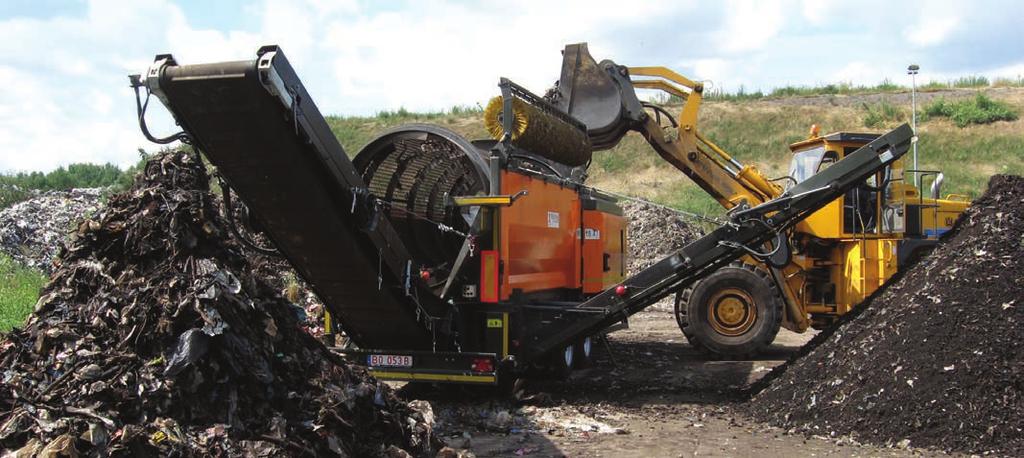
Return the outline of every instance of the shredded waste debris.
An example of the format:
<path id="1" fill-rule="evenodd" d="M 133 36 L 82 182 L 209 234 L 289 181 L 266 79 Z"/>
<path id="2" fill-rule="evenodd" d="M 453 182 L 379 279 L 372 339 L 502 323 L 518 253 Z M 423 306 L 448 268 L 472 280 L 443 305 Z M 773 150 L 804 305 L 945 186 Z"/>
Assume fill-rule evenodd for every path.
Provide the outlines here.
<path id="1" fill-rule="evenodd" d="M 997 175 L 991 178 L 987 192 L 972 204 L 940 246 L 832 328 L 815 337 L 795 359 L 766 376 L 763 390 L 739 408 L 754 418 L 811 435 L 842 436 L 898 447 L 924 447 L 969 453 L 1024 456 L 1024 308 L 1020 307 L 1024 292 L 1020 280 L 1024 275 L 1024 177 Z"/>
<path id="2" fill-rule="evenodd" d="M 80 188 L 66 191 L 49 191 L 41 193 L 27 200 L 13 205 L 0 211 L 0 250 L 25 265 L 42 270 L 48 274 L 52 272 L 51 260 L 56 256 L 60 246 L 66 241 L 76 222 L 95 213 L 102 207 L 101 188 Z"/>
<path id="3" fill-rule="evenodd" d="M 683 216 L 669 209 L 639 201 L 622 201 L 621 205 L 628 222 L 628 232 L 627 237 L 629 261 L 627 268 L 627 275 L 633 275 L 645 268 L 659 261 L 668 255 L 703 235 L 699 228 L 684 221 Z"/>
<path id="4" fill-rule="evenodd" d="M 684 220 L 682 215 L 669 209 L 641 201 L 620 201 L 628 223 L 627 241 L 628 247 L 627 275 L 630 276 L 655 263 L 703 235 L 701 229 L 696 225 L 688 223 Z M 649 307 L 653 310 L 673 311 L 674 296 L 670 296 Z"/>
<path id="5" fill-rule="evenodd" d="M 152 157 L 130 191 L 112 197 L 104 211 L 82 222 L 54 264 L 55 270 L 25 328 L 13 331 L 0 341 L 0 449 L 22 456 L 297 456 L 431 456 L 440 444 L 424 414 L 398 399 L 386 385 L 339 359 L 300 327 L 300 308 L 281 297 L 278 290 L 264 280 L 227 232 L 208 188 L 209 178 L 198 156 L 177 151 Z"/>

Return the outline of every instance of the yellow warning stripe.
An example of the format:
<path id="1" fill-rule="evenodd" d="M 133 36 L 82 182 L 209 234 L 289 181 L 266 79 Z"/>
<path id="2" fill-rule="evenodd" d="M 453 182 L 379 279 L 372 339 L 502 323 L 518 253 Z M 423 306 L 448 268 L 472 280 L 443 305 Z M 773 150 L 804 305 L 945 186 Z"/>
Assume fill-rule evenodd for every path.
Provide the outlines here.
<path id="1" fill-rule="evenodd" d="M 420 381 L 464 382 L 485 383 L 494 383 L 496 379 L 494 375 L 470 375 L 448 374 L 438 374 L 407 372 L 388 371 L 370 369 L 369 372 L 376 377 L 385 380 Z"/>
<path id="2" fill-rule="evenodd" d="M 502 355 L 503 358 L 507 357 L 509 353 L 509 313 L 504 311 L 503 316 L 503 320 Z"/>

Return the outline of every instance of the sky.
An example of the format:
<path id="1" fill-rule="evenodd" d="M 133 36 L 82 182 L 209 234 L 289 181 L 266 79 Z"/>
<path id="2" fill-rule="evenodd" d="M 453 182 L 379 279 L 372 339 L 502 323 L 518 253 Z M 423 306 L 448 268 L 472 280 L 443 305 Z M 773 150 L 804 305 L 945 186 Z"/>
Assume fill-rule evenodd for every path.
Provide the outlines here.
<path id="1" fill-rule="evenodd" d="M 456 105 L 475 106 L 497 94 L 498 77 L 507 77 L 540 94 L 558 78 L 563 45 L 586 41 L 596 60 L 610 59 L 627 66 L 664 65 L 714 88 L 730 91 L 842 82 L 873 85 L 885 79 L 908 85 L 907 64 L 920 64 L 919 82 L 944 81 L 964 75 L 1024 76 L 1024 2 L 1016 0 L 960 1 L 835 1 L 829 0 L 621 1 L 450 1 L 264 0 L 260 1 L 166 0 L 3 0 L 0 4 L 0 114 L 0 172 L 48 170 L 74 162 L 114 163 L 125 167 L 137 161 L 139 148 L 158 149 L 143 138 L 136 123 L 135 102 L 126 75 L 144 72 L 156 54 L 171 53 L 182 64 L 251 59 L 262 44 L 280 44 L 322 112 L 341 115 L 371 115 L 383 110 L 444 110 Z M 150 105 L 150 128 L 159 137 L 174 132 L 173 120 L 158 103 Z"/>

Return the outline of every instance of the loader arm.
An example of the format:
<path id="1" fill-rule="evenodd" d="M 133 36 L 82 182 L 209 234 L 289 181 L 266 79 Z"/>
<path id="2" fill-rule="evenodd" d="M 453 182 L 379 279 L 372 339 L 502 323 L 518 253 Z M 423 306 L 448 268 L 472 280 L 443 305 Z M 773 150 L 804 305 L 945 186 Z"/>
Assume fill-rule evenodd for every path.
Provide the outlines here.
<path id="1" fill-rule="evenodd" d="M 767 178 L 755 167 L 743 164 L 702 134 L 697 127 L 699 111 L 703 98 L 703 85 L 665 67 L 623 67 L 608 59 L 596 64 L 585 43 L 567 45 L 563 53 L 563 63 L 559 83 L 551 98 L 553 103 L 586 124 L 595 149 L 607 149 L 615 146 L 630 129 L 639 132 L 661 157 L 685 174 L 726 209 L 740 211 L 760 205 L 783 194 L 784 189 Z M 791 284 L 783 279 L 800 271 L 799 267 L 791 263 L 782 267 L 767 266 L 779 289 L 783 291 L 788 327 L 796 331 L 803 331 L 811 325 L 794 299 L 798 295 Z M 635 92 L 636 88 L 659 90 L 681 99 L 684 103 L 675 121 L 676 132 L 667 131 L 661 124 L 659 111 L 664 112 L 662 108 L 640 102 Z M 652 116 L 646 111 L 649 106 L 659 115 Z"/>
<path id="2" fill-rule="evenodd" d="M 755 167 L 742 164 L 723 149 L 701 134 L 697 126 L 699 110 L 702 102 L 703 84 L 689 79 L 665 67 L 622 67 L 609 60 L 596 64 L 588 52 L 586 43 L 567 45 L 564 54 L 562 72 L 554 103 L 586 123 L 596 149 L 606 149 L 615 146 L 628 129 L 639 131 L 660 156 L 684 173 L 728 210 L 738 207 L 750 208 L 781 195 L 783 189 L 769 180 Z M 677 133 L 667 133 L 657 117 L 650 116 L 645 109 L 648 105 L 639 101 L 635 93 L 635 88 L 659 90 L 682 99 L 683 105 L 677 119 Z M 611 113 L 620 114 L 617 119 Z"/>

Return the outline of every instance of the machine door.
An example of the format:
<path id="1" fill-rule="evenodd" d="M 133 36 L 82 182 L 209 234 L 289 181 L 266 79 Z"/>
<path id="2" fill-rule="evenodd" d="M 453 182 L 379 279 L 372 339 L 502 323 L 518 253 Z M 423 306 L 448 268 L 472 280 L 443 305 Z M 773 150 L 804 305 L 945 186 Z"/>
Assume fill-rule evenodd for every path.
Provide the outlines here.
<path id="1" fill-rule="evenodd" d="M 879 172 L 866 180 L 860 185 L 848 191 L 843 197 L 843 233 L 856 234 L 876 233 L 879 225 L 879 207 L 882 187 L 887 185 L 884 172 Z M 847 146 L 844 150 L 844 156 L 851 153 L 858 148 Z"/>

